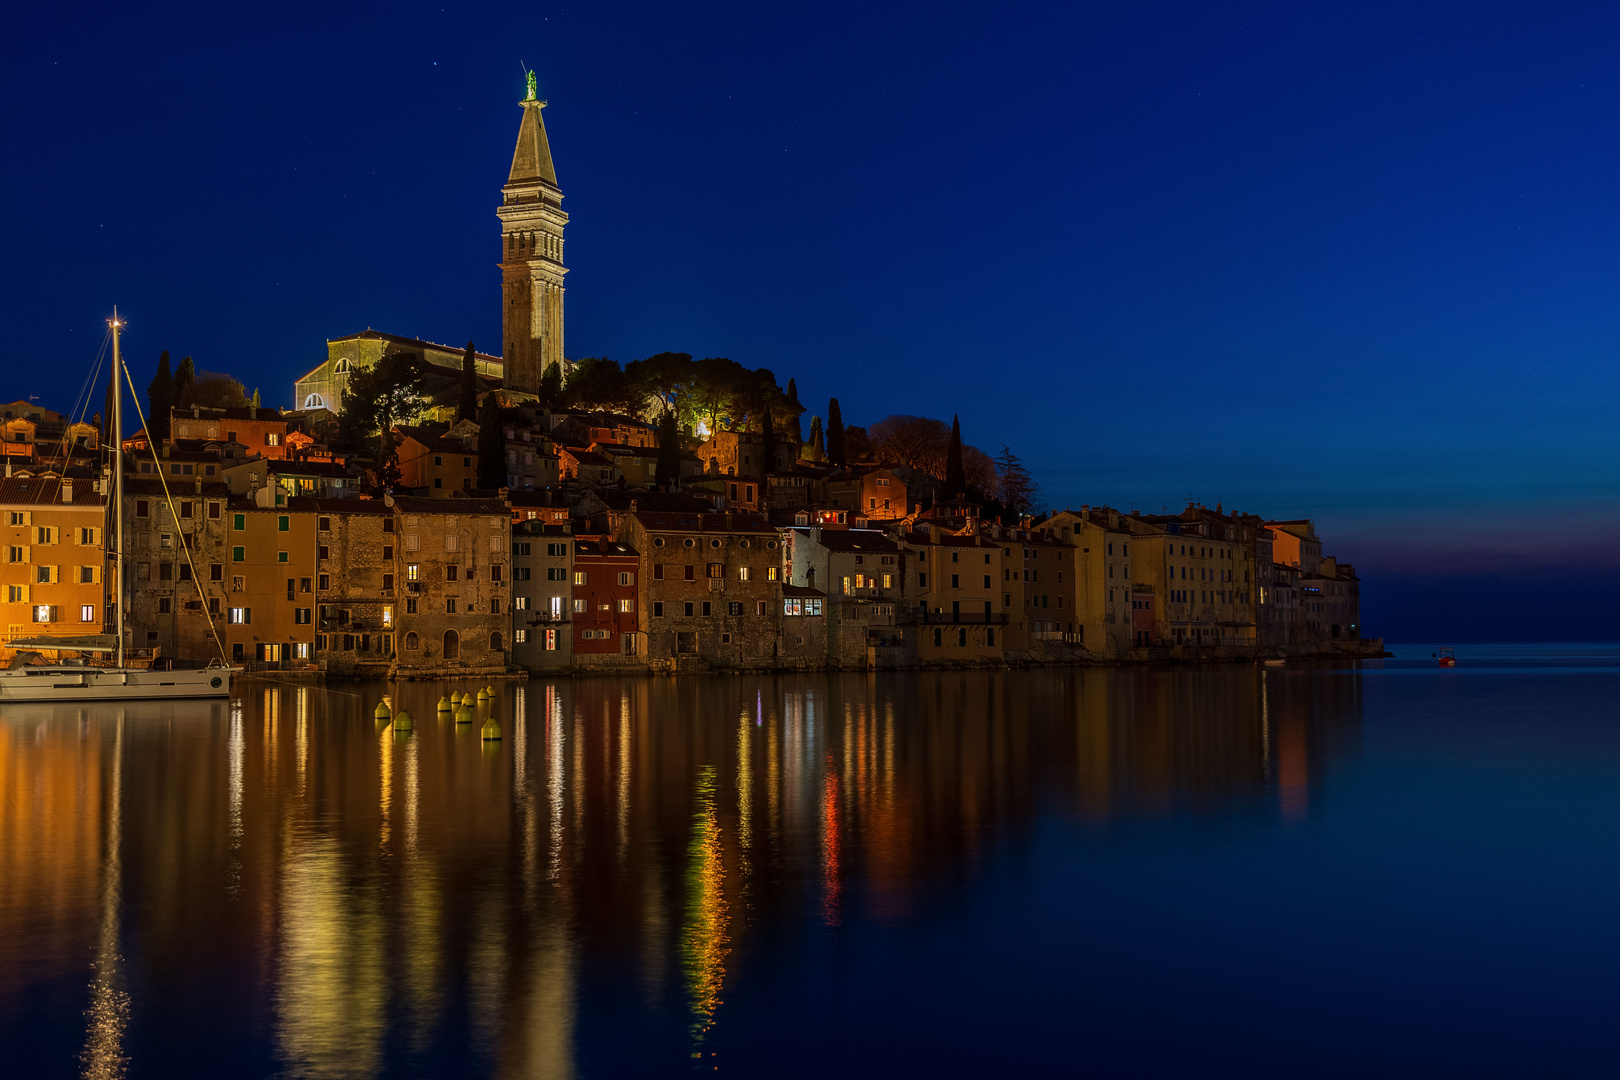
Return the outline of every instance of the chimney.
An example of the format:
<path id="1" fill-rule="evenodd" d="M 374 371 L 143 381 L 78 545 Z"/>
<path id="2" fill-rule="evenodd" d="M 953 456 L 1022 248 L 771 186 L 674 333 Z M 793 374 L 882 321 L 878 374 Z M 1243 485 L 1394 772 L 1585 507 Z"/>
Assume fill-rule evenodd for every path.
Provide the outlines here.
<path id="1" fill-rule="evenodd" d="M 193 418 L 200 418 L 200 405 L 195 403 L 192 407 Z"/>
<path id="2" fill-rule="evenodd" d="M 73 502 L 73 483 L 70 478 L 64 477 L 61 482 L 61 504 L 70 506 Z"/>

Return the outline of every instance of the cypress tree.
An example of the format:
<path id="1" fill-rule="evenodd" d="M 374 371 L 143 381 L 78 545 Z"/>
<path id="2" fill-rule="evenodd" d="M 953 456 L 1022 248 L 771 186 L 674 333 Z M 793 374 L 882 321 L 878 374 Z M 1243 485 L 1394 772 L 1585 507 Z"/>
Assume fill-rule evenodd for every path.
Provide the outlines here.
<path id="1" fill-rule="evenodd" d="M 804 441 L 803 431 L 800 418 L 804 410 L 798 398 L 795 379 L 790 378 L 786 393 L 792 414 L 790 431 L 795 445 L 802 445 Z"/>
<path id="2" fill-rule="evenodd" d="M 505 443 L 495 393 L 486 394 L 478 419 L 479 427 L 478 444 L 478 486 L 483 489 L 492 490 L 507 486 Z"/>
<path id="3" fill-rule="evenodd" d="M 177 407 L 188 407 L 194 402 L 193 394 L 196 377 L 195 367 L 191 356 L 186 356 L 182 360 L 174 376 L 172 402 Z"/>
<path id="4" fill-rule="evenodd" d="M 953 423 L 947 455 L 945 486 L 945 494 L 947 498 L 962 495 L 966 489 L 965 472 L 963 466 L 959 418 L 953 415 Z"/>
<path id="5" fill-rule="evenodd" d="M 562 366 L 554 360 L 546 366 L 545 374 L 540 376 L 540 400 L 545 403 L 548 408 L 557 409 L 562 408 L 563 396 Z"/>
<path id="6" fill-rule="evenodd" d="M 149 433 L 155 444 L 168 441 L 170 422 L 170 410 L 175 401 L 174 380 L 171 374 L 169 352 L 165 350 L 161 352 L 157 372 L 148 389 L 148 422 L 151 429 Z"/>
<path id="7" fill-rule="evenodd" d="M 457 420 L 475 420 L 478 416 L 477 389 L 474 342 L 468 341 L 462 362 L 460 389 L 460 399 L 458 405 Z"/>
<path id="8" fill-rule="evenodd" d="M 834 396 L 829 403 L 826 437 L 828 460 L 838 466 L 847 466 L 844 432 L 838 399 Z"/>
<path id="9" fill-rule="evenodd" d="M 658 454 L 654 483 L 657 488 L 669 490 L 678 484 L 681 458 L 679 434 L 674 410 L 666 410 L 659 421 L 658 432 Z"/>
<path id="10" fill-rule="evenodd" d="M 261 406 L 261 401 L 259 388 L 256 387 L 254 390 L 250 400 L 250 404 L 252 408 L 257 409 Z"/>

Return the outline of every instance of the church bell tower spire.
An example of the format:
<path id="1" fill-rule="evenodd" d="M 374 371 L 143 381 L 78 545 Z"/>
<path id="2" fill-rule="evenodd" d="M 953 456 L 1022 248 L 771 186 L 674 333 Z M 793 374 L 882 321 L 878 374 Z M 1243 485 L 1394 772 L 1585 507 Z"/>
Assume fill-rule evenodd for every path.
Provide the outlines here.
<path id="1" fill-rule="evenodd" d="M 527 96 L 520 102 L 522 117 L 512 164 L 497 213 L 502 225 L 503 383 L 508 390 L 537 394 L 545 371 L 554 363 L 562 365 L 564 292 L 563 231 L 569 217 L 561 208 L 562 194 L 558 186 L 541 111 L 547 103 L 537 99 L 534 72 L 527 72 Z"/>

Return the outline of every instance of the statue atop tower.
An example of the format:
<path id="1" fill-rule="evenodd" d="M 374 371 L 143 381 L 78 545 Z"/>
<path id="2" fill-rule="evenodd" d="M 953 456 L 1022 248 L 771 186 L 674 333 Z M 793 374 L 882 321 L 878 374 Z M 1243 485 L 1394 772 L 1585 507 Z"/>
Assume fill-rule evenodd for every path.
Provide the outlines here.
<path id="1" fill-rule="evenodd" d="M 564 290 L 563 231 L 569 217 L 561 208 L 562 194 L 558 186 L 541 112 L 547 103 L 537 98 L 534 72 L 527 72 L 527 97 L 520 101 L 522 117 L 510 173 L 497 214 L 502 226 L 503 383 L 506 389 L 527 394 L 538 393 L 544 373 L 555 362 L 562 371 Z"/>

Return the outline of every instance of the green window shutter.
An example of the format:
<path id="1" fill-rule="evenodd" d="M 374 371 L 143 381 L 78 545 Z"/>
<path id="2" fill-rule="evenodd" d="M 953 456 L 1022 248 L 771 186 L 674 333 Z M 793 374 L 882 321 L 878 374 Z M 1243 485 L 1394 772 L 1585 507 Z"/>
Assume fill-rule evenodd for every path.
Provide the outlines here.
<path id="1" fill-rule="evenodd" d="M 289 553 L 285 551 L 278 552 L 278 562 L 283 563 L 289 563 Z"/>
<path id="2" fill-rule="evenodd" d="M 244 608 L 244 623 L 251 624 L 251 608 Z"/>
<path id="3" fill-rule="evenodd" d="M 234 562 L 240 562 L 245 561 L 245 547 L 237 546 L 232 548 L 232 557 Z"/>
<path id="4" fill-rule="evenodd" d="M 278 531 L 285 532 L 289 531 L 290 527 L 290 518 L 287 516 L 278 516 Z"/>
<path id="5" fill-rule="evenodd" d="M 238 513 L 233 515 L 233 529 L 236 531 L 245 531 L 245 514 Z"/>

